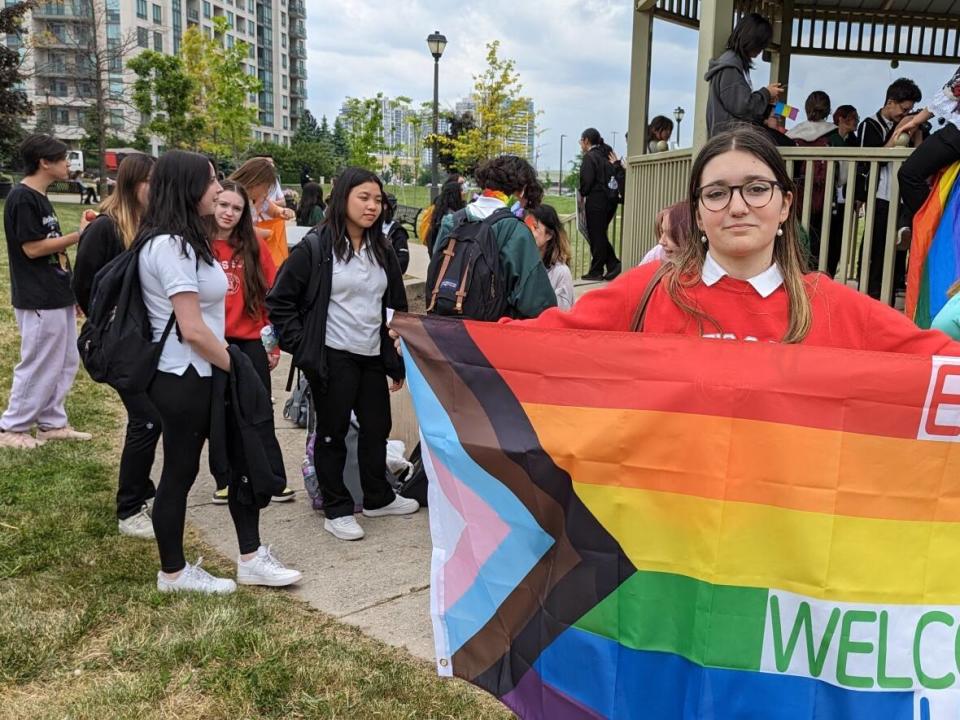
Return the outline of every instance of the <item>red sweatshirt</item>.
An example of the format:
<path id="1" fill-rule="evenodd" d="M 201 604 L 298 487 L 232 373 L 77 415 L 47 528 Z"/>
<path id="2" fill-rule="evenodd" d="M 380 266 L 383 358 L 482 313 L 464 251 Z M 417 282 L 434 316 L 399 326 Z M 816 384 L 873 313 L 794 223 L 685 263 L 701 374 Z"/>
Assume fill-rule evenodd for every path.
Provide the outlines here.
<path id="1" fill-rule="evenodd" d="M 810 273 L 804 278 L 812 304 L 813 320 L 811 330 L 802 343 L 808 345 L 924 355 L 960 355 L 960 345 L 939 331 L 921 330 L 901 313 L 819 273 Z M 719 323 L 720 331 L 707 321 L 702 333 L 708 337 L 775 342 L 782 340 L 787 328 L 788 298 L 783 285 L 765 299 L 747 282 L 734 279 L 727 275 L 710 287 L 701 282 L 685 289 L 691 305 L 700 309 Z M 658 267 L 658 263 L 649 263 L 623 274 L 608 286 L 587 293 L 567 312 L 552 307 L 533 320 L 508 321 L 547 328 L 628 331 L 641 297 Z M 644 323 L 644 333 L 699 335 L 697 321 L 676 306 L 661 283 L 650 298 Z"/>
<path id="2" fill-rule="evenodd" d="M 259 318 L 251 317 L 244 309 L 244 290 L 243 275 L 244 265 L 242 257 L 232 255 L 234 251 L 224 240 L 213 240 L 213 252 L 227 276 L 228 288 L 225 300 L 225 337 L 245 340 L 260 339 L 260 330 L 269 323 L 265 306 Z M 260 239 L 259 244 L 260 261 L 264 274 L 268 289 L 273 285 L 276 274 L 276 268 L 266 244 Z"/>

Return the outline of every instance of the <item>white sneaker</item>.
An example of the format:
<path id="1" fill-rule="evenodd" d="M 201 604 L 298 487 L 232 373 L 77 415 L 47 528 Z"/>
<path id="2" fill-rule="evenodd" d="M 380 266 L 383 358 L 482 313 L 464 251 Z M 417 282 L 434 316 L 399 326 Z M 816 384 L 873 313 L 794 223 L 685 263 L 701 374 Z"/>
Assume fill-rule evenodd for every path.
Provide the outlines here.
<path id="1" fill-rule="evenodd" d="M 162 572 L 158 572 L 157 581 L 157 589 L 161 592 L 174 592 L 189 591 L 210 594 L 230 594 L 236 590 L 236 585 L 233 580 L 222 578 L 216 578 L 201 568 L 203 557 L 199 557 L 195 565 L 187 563 L 178 577 L 174 581 L 165 577 Z"/>
<path id="2" fill-rule="evenodd" d="M 75 430 L 71 425 L 58 428 L 42 429 L 38 428 L 37 437 L 37 441 L 57 441 L 61 440 L 72 441 L 88 441 L 92 439 L 92 434 Z"/>
<path id="3" fill-rule="evenodd" d="M 339 539 L 349 541 L 362 539 L 364 536 L 364 532 L 361 526 L 357 522 L 353 515 L 349 515 L 332 519 L 325 519 L 324 524 L 324 529 Z"/>
<path id="4" fill-rule="evenodd" d="M 365 507 L 362 512 L 365 517 L 377 517 L 393 515 L 407 515 L 417 512 L 420 506 L 416 500 L 396 495 L 393 501 L 389 504 L 381 508 L 368 510 Z"/>
<path id="5" fill-rule="evenodd" d="M 270 546 L 261 545 L 254 557 L 246 561 L 238 558 L 237 569 L 237 583 L 241 585 L 260 585 L 272 587 L 283 587 L 297 582 L 302 579 L 302 573 L 284 566 L 272 553 Z"/>
<path id="6" fill-rule="evenodd" d="M 45 441 L 36 439 L 27 432 L 17 432 L 0 430 L 0 447 L 12 448 L 25 450 L 38 448 L 44 445 Z"/>
<path id="7" fill-rule="evenodd" d="M 148 508 L 145 504 L 138 513 L 127 518 L 118 520 L 118 528 L 121 535 L 150 540 L 155 539 L 155 535 L 151 519 L 148 513 Z"/>

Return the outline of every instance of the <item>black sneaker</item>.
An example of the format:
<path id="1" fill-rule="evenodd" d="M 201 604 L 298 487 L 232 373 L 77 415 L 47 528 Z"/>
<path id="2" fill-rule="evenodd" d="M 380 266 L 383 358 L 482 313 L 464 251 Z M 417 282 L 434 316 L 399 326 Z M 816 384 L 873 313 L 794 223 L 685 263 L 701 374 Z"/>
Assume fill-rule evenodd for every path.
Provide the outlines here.
<path id="1" fill-rule="evenodd" d="M 285 502 L 292 501 L 295 496 L 295 492 L 291 487 L 287 486 L 279 493 L 273 496 L 272 499 L 273 502 Z"/>
<path id="2" fill-rule="evenodd" d="M 581 281 L 596 282 L 601 282 L 605 277 L 601 274 L 588 273 L 581 276 Z"/>
<path id="3" fill-rule="evenodd" d="M 612 269 L 603 276 L 603 280 L 607 281 L 611 281 L 617 277 L 621 273 L 622 267 L 621 263 L 618 261 Z"/>

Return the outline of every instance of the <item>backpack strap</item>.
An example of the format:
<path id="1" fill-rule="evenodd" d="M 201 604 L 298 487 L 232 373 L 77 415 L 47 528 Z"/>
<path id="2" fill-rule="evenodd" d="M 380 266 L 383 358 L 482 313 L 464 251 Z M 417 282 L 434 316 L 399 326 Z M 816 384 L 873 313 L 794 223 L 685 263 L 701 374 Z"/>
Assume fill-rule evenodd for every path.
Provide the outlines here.
<path id="1" fill-rule="evenodd" d="M 444 256 L 433 288 L 431 292 L 430 302 L 425 312 L 429 313 L 434 309 L 442 282 L 449 267 L 451 261 L 455 254 L 455 250 L 457 239 L 453 238 L 448 240 L 442 254 Z"/>
<path id="2" fill-rule="evenodd" d="M 321 259 L 322 251 L 320 234 L 314 228 L 306 234 L 303 240 L 309 252 L 311 268 L 314 269 Z M 307 300 L 304 310 L 308 310 L 312 308 L 316 301 L 319 290 L 321 280 L 319 272 L 312 272 L 309 284 L 307 290 Z"/>
<path id="3" fill-rule="evenodd" d="M 630 327 L 630 332 L 643 332 L 643 325 L 648 305 L 653 293 L 664 276 L 672 269 L 669 263 L 663 262 L 654 274 L 646 287 L 635 311 Z"/>

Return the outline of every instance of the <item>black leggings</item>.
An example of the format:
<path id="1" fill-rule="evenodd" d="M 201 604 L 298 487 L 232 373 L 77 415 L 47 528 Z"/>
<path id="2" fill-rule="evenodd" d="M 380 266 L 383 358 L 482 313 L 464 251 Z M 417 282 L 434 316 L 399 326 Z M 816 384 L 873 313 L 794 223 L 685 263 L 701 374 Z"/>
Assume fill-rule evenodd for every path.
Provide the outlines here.
<path id="1" fill-rule="evenodd" d="M 608 237 L 608 229 L 617 211 L 617 203 L 610 200 L 604 195 L 589 195 L 585 201 L 585 215 L 588 237 L 591 253 L 590 275 L 600 276 L 613 270 L 620 261 L 616 256 L 616 252 Z"/>
<path id="2" fill-rule="evenodd" d="M 154 502 L 152 518 L 163 572 L 172 573 L 182 570 L 186 564 L 183 549 L 183 536 L 188 493 L 198 475 L 201 453 L 210 430 L 211 378 L 200 377 L 191 365 L 181 376 L 160 371 L 156 374 L 148 393 L 161 418 L 164 458 L 163 467 Z M 229 509 L 235 526 L 241 555 L 253 552 L 260 546 L 259 529 L 259 509 L 254 506 L 239 504 L 231 491 L 228 498 Z"/>
<path id="3" fill-rule="evenodd" d="M 351 410 L 356 413 L 359 427 L 357 452 L 364 509 L 379 509 L 393 502 L 395 495 L 386 477 L 386 445 L 391 427 L 391 409 L 386 374 L 380 356 L 363 356 L 326 347 L 328 378 L 324 384 L 316 373 L 305 371 L 313 395 L 317 418 L 314 461 L 322 497 L 325 516 L 330 519 L 354 514 L 354 502 L 344 482 L 343 476 L 347 453 L 345 440 L 349 429 Z"/>
<path id="4" fill-rule="evenodd" d="M 120 393 L 120 398 L 128 414 L 125 439 L 120 461 L 117 500 L 117 517 L 122 520 L 131 517 L 139 512 L 146 501 L 155 496 L 155 488 L 150 476 L 155 457 L 156 448 L 161 435 L 161 420 L 157 410 L 145 392 L 132 394 Z"/>

